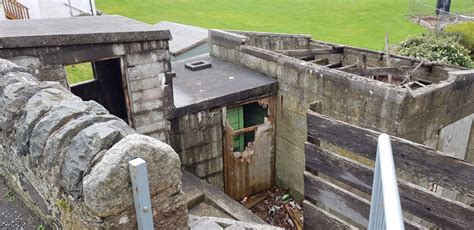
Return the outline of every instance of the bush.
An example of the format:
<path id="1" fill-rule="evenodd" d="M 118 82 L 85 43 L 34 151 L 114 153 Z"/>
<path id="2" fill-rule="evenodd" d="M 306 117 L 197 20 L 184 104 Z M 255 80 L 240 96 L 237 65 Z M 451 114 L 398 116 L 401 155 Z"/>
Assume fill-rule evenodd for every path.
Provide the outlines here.
<path id="1" fill-rule="evenodd" d="M 472 65 L 472 61 L 469 55 L 469 50 L 459 43 L 463 38 L 462 36 L 456 33 L 436 32 L 428 32 L 418 36 L 411 37 L 406 40 L 401 42 L 394 47 L 394 52 L 398 54 L 441 63 L 457 65 L 465 67 L 469 67 Z"/>
<path id="2" fill-rule="evenodd" d="M 459 34 L 462 38 L 460 42 L 464 46 L 468 49 L 470 50 L 471 54 L 474 54 L 474 22 L 468 22 L 464 23 L 454 24 L 446 27 L 445 30 L 447 32 Z"/>

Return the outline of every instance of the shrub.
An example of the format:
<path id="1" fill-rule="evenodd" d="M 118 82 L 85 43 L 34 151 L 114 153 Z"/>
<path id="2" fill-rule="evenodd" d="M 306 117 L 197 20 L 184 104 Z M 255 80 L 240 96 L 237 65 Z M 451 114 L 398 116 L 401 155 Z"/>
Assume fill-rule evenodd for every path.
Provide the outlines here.
<path id="1" fill-rule="evenodd" d="M 457 65 L 465 67 L 469 67 L 472 65 L 472 61 L 469 55 L 469 50 L 460 44 L 460 42 L 463 38 L 458 33 L 435 32 L 426 32 L 419 36 L 410 37 L 406 40 L 401 42 L 394 47 L 394 52 L 398 54 L 441 63 Z"/>
<path id="2" fill-rule="evenodd" d="M 458 34 L 462 36 L 461 43 L 464 46 L 471 51 L 471 54 L 474 54 L 474 22 L 464 22 L 466 23 L 462 23 L 450 25 L 445 28 L 446 33 L 447 32 L 454 33 Z"/>

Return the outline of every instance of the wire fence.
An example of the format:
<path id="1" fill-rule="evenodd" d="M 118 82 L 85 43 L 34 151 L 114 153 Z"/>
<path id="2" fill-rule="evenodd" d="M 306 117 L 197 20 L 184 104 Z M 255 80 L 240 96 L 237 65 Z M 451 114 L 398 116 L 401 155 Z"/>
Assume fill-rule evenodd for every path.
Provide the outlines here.
<path id="1" fill-rule="evenodd" d="M 457 23 L 470 21 L 474 21 L 474 0 L 451 0 L 451 6 L 449 12 L 442 9 L 437 9 L 436 4 L 436 0 L 409 0 L 409 3 L 407 15 L 414 21 L 419 24 L 424 26 L 432 30 L 440 31 L 447 25 Z"/>

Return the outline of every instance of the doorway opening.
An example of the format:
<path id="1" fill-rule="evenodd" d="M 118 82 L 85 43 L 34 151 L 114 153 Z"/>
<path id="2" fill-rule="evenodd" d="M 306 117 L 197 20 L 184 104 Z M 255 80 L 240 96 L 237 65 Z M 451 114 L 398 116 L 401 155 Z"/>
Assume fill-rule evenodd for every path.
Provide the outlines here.
<path id="1" fill-rule="evenodd" d="M 87 79 L 78 83 L 68 82 L 70 86 L 71 92 L 86 101 L 89 100 L 93 100 L 104 106 L 110 113 L 122 119 L 128 123 L 128 115 L 126 95 L 126 85 L 124 84 L 121 59 L 119 58 L 118 58 L 104 60 L 91 62 L 92 73 L 93 77 L 85 76 L 73 76 L 76 78 L 73 78 L 68 75 L 68 81 L 71 79 Z M 87 69 L 83 67 L 77 75 L 83 74 L 83 75 L 88 73 Z M 77 69 L 77 66 L 86 65 L 88 64 L 82 64 L 78 65 L 74 65 Z M 67 71 L 74 67 L 66 67 Z M 72 72 L 68 71 L 66 72 L 69 74 Z"/>

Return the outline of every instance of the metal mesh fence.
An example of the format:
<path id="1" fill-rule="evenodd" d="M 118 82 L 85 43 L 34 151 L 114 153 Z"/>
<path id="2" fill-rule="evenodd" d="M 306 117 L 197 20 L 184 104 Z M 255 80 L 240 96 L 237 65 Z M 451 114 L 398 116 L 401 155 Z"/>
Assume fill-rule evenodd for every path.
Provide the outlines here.
<path id="1" fill-rule="evenodd" d="M 441 30 L 445 26 L 450 24 L 463 22 L 470 21 L 474 21 L 474 0 L 452 0 L 450 10 L 449 12 L 436 8 L 436 0 L 409 0 L 409 3 L 407 15 L 415 22 L 424 26 L 432 30 Z"/>

